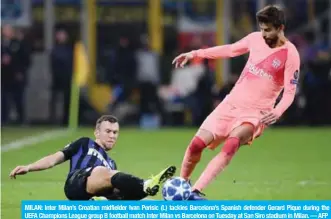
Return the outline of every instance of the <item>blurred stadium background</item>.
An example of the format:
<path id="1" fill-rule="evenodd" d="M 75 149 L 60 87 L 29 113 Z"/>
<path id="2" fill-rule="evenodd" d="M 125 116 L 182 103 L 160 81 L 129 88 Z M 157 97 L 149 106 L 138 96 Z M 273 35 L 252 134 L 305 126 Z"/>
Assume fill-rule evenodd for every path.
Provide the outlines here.
<path id="1" fill-rule="evenodd" d="M 217 61 L 193 60 L 185 69 L 175 70 L 170 62 L 177 54 L 194 49 L 235 42 L 250 32 L 257 30 L 255 12 L 266 4 L 275 3 L 283 6 L 287 13 L 286 35 L 298 47 L 301 57 L 300 83 L 295 101 L 276 126 L 268 130 L 264 136 L 256 141 L 253 147 L 243 149 L 230 167 L 206 192 L 211 199 L 331 199 L 331 161 L 329 156 L 331 151 L 331 52 L 331 19 L 330 0 L 162 0 L 1 0 L 2 35 L 1 48 L 1 100 L 2 214 L 3 218 L 19 218 L 20 199 L 63 199 L 63 181 L 67 172 L 66 166 L 41 173 L 34 173 L 12 182 L 8 178 L 9 171 L 18 164 L 25 164 L 61 148 L 73 139 L 82 135 L 92 136 L 95 119 L 101 115 L 110 113 L 116 115 L 120 120 L 123 130 L 117 147 L 112 154 L 122 170 L 146 176 L 171 163 L 179 166 L 187 144 L 201 122 L 232 88 L 246 61 L 246 56 Z M 214 152 L 207 152 L 202 164 L 206 164 L 209 157 L 213 156 Z M 200 165 L 195 177 L 204 166 Z"/>

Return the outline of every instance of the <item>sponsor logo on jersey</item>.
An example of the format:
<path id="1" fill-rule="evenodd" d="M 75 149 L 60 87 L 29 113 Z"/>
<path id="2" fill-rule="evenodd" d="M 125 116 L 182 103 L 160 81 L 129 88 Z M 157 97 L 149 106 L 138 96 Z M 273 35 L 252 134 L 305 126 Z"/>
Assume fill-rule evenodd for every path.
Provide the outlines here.
<path id="1" fill-rule="evenodd" d="M 95 156 L 100 160 L 101 160 L 104 166 L 110 169 L 114 169 L 113 168 L 102 155 L 100 152 L 93 148 L 89 148 L 88 153 L 87 155 L 94 156 Z"/>
<path id="2" fill-rule="evenodd" d="M 265 71 L 261 68 L 260 68 L 253 64 L 249 62 L 247 66 L 248 71 L 253 74 L 257 76 L 263 77 L 269 79 L 269 80 L 273 80 L 273 76 L 269 73 Z"/>

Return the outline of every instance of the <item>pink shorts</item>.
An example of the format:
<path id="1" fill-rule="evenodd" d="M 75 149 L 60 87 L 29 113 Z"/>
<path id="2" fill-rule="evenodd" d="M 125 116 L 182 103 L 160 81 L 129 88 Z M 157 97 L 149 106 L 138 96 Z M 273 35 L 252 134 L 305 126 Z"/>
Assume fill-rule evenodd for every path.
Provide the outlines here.
<path id="1" fill-rule="evenodd" d="M 261 135 L 265 127 L 260 121 L 262 115 L 261 110 L 245 108 L 240 107 L 236 107 L 225 102 L 221 102 L 212 113 L 208 116 L 200 127 L 201 130 L 206 130 L 210 132 L 214 135 L 214 141 L 207 147 L 213 150 L 225 140 L 234 129 L 240 126 L 245 123 L 251 124 L 254 128 L 254 133 L 251 139 L 247 144 L 251 144 L 253 140 Z"/>

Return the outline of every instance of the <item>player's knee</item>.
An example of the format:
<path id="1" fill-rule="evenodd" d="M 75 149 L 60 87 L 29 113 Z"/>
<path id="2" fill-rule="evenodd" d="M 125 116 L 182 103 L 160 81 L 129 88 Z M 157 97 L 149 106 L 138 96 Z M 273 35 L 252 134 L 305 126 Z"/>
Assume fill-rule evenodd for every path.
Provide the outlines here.
<path id="1" fill-rule="evenodd" d="M 108 177 L 108 178 L 110 177 L 110 173 L 109 169 L 105 168 L 107 167 L 100 166 L 95 167 L 92 171 L 91 174 L 92 179 L 93 178 L 96 177 L 100 178 L 104 178 Z"/>
<path id="2" fill-rule="evenodd" d="M 105 189 L 110 188 L 111 188 L 111 178 L 115 173 L 116 175 L 117 171 L 111 170 L 110 170 L 107 168 L 102 166 L 98 166 L 93 169 L 90 176 L 88 177 L 86 187 L 87 192 L 91 194 L 95 194 Z"/>
<path id="3" fill-rule="evenodd" d="M 189 150 L 193 153 L 198 153 L 202 151 L 202 150 L 206 148 L 209 143 L 212 142 L 213 138 L 212 132 L 211 134 L 210 132 L 203 130 L 199 130 L 195 137 L 192 140 L 189 146 Z"/>
<path id="4" fill-rule="evenodd" d="M 244 123 L 244 124 L 235 129 L 230 133 L 229 138 L 238 138 L 240 143 L 240 145 L 244 145 L 248 143 L 252 137 L 254 133 L 254 126 L 252 124 L 248 123 Z"/>
<path id="5" fill-rule="evenodd" d="M 233 156 L 236 153 L 240 146 L 240 139 L 236 137 L 229 137 L 226 141 L 221 151 L 229 156 Z"/>
<path id="6" fill-rule="evenodd" d="M 192 140 L 189 146 L 189 149 L 191 153 L 200 153 L 206 146 L 206 145 L 202 139 L 196 136 L 195 136 Z"/>

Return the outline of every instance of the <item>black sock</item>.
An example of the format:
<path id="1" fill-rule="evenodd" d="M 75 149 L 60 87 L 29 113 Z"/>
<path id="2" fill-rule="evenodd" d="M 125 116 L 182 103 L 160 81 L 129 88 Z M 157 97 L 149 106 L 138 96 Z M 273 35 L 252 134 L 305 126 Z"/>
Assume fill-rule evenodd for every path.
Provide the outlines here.
<path id="1" fill-rule="evenodd" d="M 124 199 L 129 200 L 139 200 L 146 197 L 147 196 L 143 189 L 144 184 L 144 180 L 129 174 L 128 174 L 120 172 L 117 173 L 111 177 L 111 184 L 120 191 L 120 193 L 124 195 Z"/>

